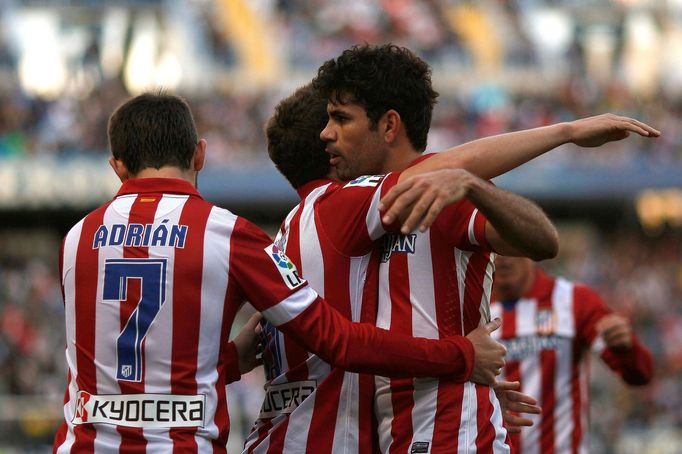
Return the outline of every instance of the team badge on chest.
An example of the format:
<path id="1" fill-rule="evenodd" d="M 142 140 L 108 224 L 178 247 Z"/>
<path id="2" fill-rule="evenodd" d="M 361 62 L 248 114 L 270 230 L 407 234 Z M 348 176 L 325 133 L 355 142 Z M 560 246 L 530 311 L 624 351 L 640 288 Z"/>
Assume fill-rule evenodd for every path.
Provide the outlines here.
<path id="1" fill-rule="evenodd" d="M 555 334 L 556 330 L 556 315 L 553 310 L 549 309 L 543 309 L 537 311 L 536 322 L 536 328 L 537 334 L 543 336 L 547 336 Z"/>

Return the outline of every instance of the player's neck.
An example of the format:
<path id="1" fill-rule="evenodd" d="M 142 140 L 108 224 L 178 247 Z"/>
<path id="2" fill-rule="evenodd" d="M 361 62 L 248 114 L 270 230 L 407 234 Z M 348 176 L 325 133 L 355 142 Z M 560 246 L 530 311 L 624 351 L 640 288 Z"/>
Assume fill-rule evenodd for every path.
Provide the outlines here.
<path id="1" fill-rule="evenodd" d="M 194 186 L 196 186 L 196 172 L 188 169 L 184 169 L 174 166 L 165 166 L 158 169 L 151 167 L 143 169 L 131 178 L 137 179 L 146 178 L 172 178 L 185 180 L 189 182 Z"/>
<path id="2" fill-rule="evenodd" d="M 414 149 L 412 146 L 404 145 L 405 146 L 395 147 L 388 156 L 387 160 L 384 167 L 384 173 L 402 171 L 408 168 L 411 163 L 422 155 L 422 153 Z"/>

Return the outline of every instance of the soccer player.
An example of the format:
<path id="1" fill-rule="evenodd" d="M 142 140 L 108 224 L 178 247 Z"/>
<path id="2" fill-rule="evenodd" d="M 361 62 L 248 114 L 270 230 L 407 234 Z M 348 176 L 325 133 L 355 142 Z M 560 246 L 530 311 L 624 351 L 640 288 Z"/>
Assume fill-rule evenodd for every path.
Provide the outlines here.
<path id="1" fill-rule="evenodd" d="M 588 414 L 589 352 L 596 354 L 629 385 L 645 385 L 651 380 L 653 371 L 652 357 L 634 334 L 630 324 L 624 317 L 612 312 L 595 291 L 584 285 L 548 275 L 527 258 L 499 256 L 496 261 L 496 272 L 493 291 L 492 315 L 503 318 L 502 328 L 493 334 L 507 346 L 508 352 L 504 375 L 509 380 L 520 381 L 523 392 L 535 397 L 543 409 L 542 415 L 529 417 L 536 421 L 532 427 L 523 427 L 521 434 L 512 434 L 513 446 L 521 453 L 561 453 L 588 452 Z"/>
<path id="2" fill-rule="evenodd" d="M 326 296 L 336 303 L 335 295 L 340 295 L 338 308 L 356 317 L 364 313 L 357 298 L 348 305 L 347 288 L 357 288 L 357 281 L 347 283 L 329 270 L 337 269 L 357 271 L 358 267 L 338 266 L 336 260 L 353 263 L 352 252 L 345 256 L 341 251 L 345 245 L 366 244 L 368 236 L 367 207 L 377 205 L 374 195 L 382 178 L 362 179 L 341 187 L 324 178 L 334 177 L 334 168 L 330 173 L 329 160 L 322 152 L 323 147 L 315 133 L 326 123 L 318 118 L 324 107 L 310 88 L 303 88 L 278 106 L 275 116 L 267 124 L 270 157 L 303 198 L 302 203 L 291 212 L 284 224 L 279 241 L 290 251 L 295 262 L 310 263 L 305 275 L 316 277 L 310 282 L 318 289 L 335 289 Z M 317 358 L 304 352 L 297 352 L 294 343 L 273 331 L 269 338 L 277 339 L 275 359 L 277 366 L 269 370 L 269 378 L 279 385 L 306 377 L 315 379 L 318 385 L 306 405 L 287 409 L 279 414 L 263 412 L 247 444 L 247 450 L 258 452 L 300 452 L 314 448 L 315 452 L 328 452 L 334 449 L 356 451 L 371 450 L 367 440 L 363 401 L 352 398 L 358 387 L 353 373 L 339 378 L 343 371 L 331 370 Z M 584 146 L 596 146 L 608 141 L 624 138 L 632 131 L 643 135 L 658 134 L 654 129 L 635 120 L 609 114 L 555 126 L 479 140 L 421 162 L 407 172 L 430 165 L 434 168 L 466 166 L 486 177 L 495 176 L 563 143 L 572 142 Z M 372 282 L 368 277 L 360 281 Z M 325 378 L 320 386 L 320 377 Z"/>
<path id="3" fill-rule="evenodd" d="M 64 422 L 55 437 L 54 452 L 225 452 L 229 426 L 224 386 L 240 374 L 233 347 L 226 341 L 235 314 L 246 299 L 251 302 L 270 323 L 325 360 L 350 370 L 401 376 L 447 376 L 460 381 L 470 376 L 474 367 L 472 342 L 459 336 L 437 341 L 396 336 L 367 324 L 353 324 L 318 297 L 289 260 L 263 232 L 249 222 L 203 200 L 196 189 L 196 176 L 205 163 L 206 141 L 198 138 L 190 109 L 181 98 L 161 93 L 139 95 L 120 106 L 110 118 L 108 132 L 112 156 L 109 163 L 123 183 L 115 198 L 87 215 L 66 234 L 60 255 L 60 272 L 65 305 L 66 355 L 69 372 L 64 405 Z M 303 396 L 292 394 L 281 397 L 286 401 L 299 401 Z M 490 375 L 500 369 L 490 366 Z"/>

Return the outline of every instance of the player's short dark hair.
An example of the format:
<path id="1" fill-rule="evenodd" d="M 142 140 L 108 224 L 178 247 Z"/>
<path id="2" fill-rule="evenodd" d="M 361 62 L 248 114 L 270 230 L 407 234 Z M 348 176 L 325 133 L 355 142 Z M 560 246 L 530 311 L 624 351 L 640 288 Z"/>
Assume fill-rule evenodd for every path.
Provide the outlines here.
<path id="1" fill-rule="evenodd" d="M 313 81 L 313 86 L 332 102 L 343 104 L 350 102 L 356 103 L 364 108 L 369 119 L 371 128 L 376 128 L 379 120 L 386 111 L 393 109 L 398 112 L 406 128 L 407 135 L 412 145 L 421 152 L 425 149 L 432 116 L 432 111 L 438 94 L 432 87 L 430 66 L 406 48 L 390 44 L 376 46 L 364 44 L 345 50 L 339 57 L 327 61 L 319 68 L 317 76 Z"/>
<path id="2" fill-rule="evenodd" d="M 198 139 L 195 123 L 187 102 L 179 96 L 159 92 L 145 93 L 130 99 L 117 108 L 109 119 L 108 128 L 109 145 L 114 158 L 122 161 L 133 176 L 146 168 L 158 169 L 165 166 L 173 166 L 189 170 Z"/>
<path id="3" fill-rule="evenodd" d="M 265 131 L 269 156 L 279 170 L 291 184 L 295 188 L 315 179 L 327 177 L 330 171 L 329 157 L 325 151 L 326 144 L 319 137 L 327 122 L 327 99 L 309 84 L 300 88 L 292 95 L 284 99 L 276 106 L 274 115 L 266 122 Z"/>

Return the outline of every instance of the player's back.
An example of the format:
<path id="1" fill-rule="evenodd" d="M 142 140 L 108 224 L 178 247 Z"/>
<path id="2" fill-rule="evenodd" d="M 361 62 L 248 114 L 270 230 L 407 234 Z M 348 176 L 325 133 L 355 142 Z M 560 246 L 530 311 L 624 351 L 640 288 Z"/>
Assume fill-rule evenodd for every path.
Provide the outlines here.
<path id="1" fill-rule="evenodd" d="M 247 452 L 265 452 L 268 448 L 277 452 L 351 452 L 358 453 L 371 452 L 373 379 L 369 375 L 347 372 L 340 368 L 332 367 L 317 356 L 306 351 L 290 338 L 266 323 L 263 328 L 268 344 L 264 358 L 267 380 L 265 401 L 253 431 L 246 442 Z M 349 320 L 373 323 L 376 306 L 377 262 L 371 255 L 375 239 L 384 232 L 380 224 L 373 231 L 367 227 L 364 218 L 357 222 L 349 218 L 367 215 L 379 201 L 381 176 L 374 180 L 344 184 L 321 180 L 309 183 L 299 190 L 302 200 L 285 219 L 275 241 L 278 247 L 283 250 L 314 289 Z M 332 222 L 341 225 L 340 231 L 331 227 Z M 286 399 L 285 395 L 298 397 Z"/>
<path id="2" fill-rule="evenodd" d="M 69 383 L 65 398 L 65 423 L 55 441 L 56 452 L 117 452 L 128 448 L 155 453 L 180 449 L 184 452 L 224 452 L 229 424 L 225 395 L 226 380 L 235 374 L 236 363 L 228 357 L 228 333 L 239 304 L 228 286 L 231 237 L 237 217 L 204 201 L 189 183 L 170 179 L 128 180 L 113 201 L 92 212 L 71 229 L 65 239 L 60 263 L 65 302 Z"/>
<path id="3" fill-rule="evenodd" d="M 377 327 L 428 338 L 440 338 L 451 335 L 466 335 L 481 324 L 490 321 L 489 300 L 491 291 L 494 255 L 487 246 L 484 231 L 486 219 L 467 201 L 445 208 L 429 230 L 404 235 L 388 234 L 384 237 L 379 270 L 379 289 Z M 479 447 L 485 452 L 508 452 L 505 444 L 506 432 L 503 427 L 499 405 L 493 391 L 488 387 L 469 382 L 462 384 L 436 379 L 391 379 L 376 377 L 375 407 L 379 426 L 380 452 L 476 452 Z"/>

